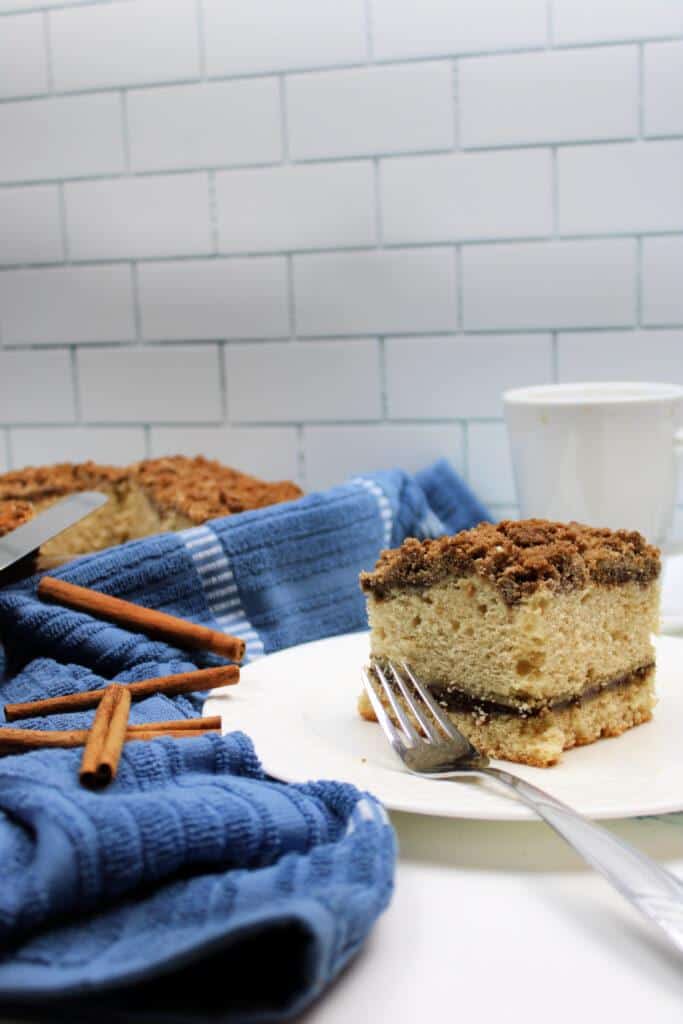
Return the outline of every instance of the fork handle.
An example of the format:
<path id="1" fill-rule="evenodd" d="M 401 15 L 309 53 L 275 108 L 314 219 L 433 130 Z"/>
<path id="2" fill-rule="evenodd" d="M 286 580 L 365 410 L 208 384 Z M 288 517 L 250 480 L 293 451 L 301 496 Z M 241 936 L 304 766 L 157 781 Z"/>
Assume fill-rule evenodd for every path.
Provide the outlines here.
<path id="1" fill-rule="evenodd" d="M 634 847 L 578 813 L 563 803 L 536 787 L 502 769 L 486 766 L 477 771 L 514 790 L 521 800 L 533 810 L 646 917 L 659 926 L 679 951 L 683 953 L 683 882 L 674 875 Z"/>

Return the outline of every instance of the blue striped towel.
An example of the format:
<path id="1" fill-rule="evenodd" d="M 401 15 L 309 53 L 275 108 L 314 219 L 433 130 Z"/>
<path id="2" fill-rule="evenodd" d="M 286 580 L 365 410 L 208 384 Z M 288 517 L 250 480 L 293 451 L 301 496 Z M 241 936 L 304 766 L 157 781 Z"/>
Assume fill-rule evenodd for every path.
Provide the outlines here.
<path id="1" fill-rule="evenodd" d="M 284 785 L 266 777 L 247 736 L 234 734 L 126 745 L 116 782 L 101 794 L 84 791 L 77 783 L 78 750 L 39 751 L 0 759 L 0 1007 L 5 1013 L 50 1008 L 50 1013 L 161 1021 L 271 1021 L 293 1016 L 318 996 L 356 952 L 391 896 L 395 855 L 393 833 L 378 802 L 343 782 Z M 415 477 L 396 471 L 358 478 L 341 487 L 286 504 L 220 520 L 177 534 L 160 535 L 78 560 L 56 574 L 64 578 L 245 637 L 248 660 L 296 643 L 365 627 L 364 603 L 357 584 L 358 571 L 373 565 L 382 547 L 399 544 L 405 536 L 453 532 L 486 517 L 486 512 L 446 463 L 440 462 Z M 1 702 L 29 700 L 182 671 L 218 661 L 212 655 L 191 654 L 78 613 L 37 600 L 34 580 L 0 591 L 0 634 L 5 646 L 7 673 L 0 686 Z M 200 698 L 157 696 L 133 705 L 132 721 L 141 722 L 195 715 Z M 27 720 L 27 727 L 74 728 L 90 723 L 93 711 Z"/>

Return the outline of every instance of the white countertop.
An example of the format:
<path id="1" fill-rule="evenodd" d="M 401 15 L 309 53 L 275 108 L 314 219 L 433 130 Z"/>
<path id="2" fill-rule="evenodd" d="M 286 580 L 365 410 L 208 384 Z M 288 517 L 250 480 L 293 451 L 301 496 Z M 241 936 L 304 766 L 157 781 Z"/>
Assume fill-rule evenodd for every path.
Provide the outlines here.
<path id="1" fill-rule="evenodd" d="M 399 813 L 391 815 L 401 848 L 394 898 L 357 959 L 315 1007 L 300 1019 L 306 1024 L 364 1024 L 369 1021 L 411 1024 L 445 1014 L 459 1024 L 470 1017 L 479 1023 L 575 1024 L 579 1021 L 616 1021 L 620 1024 L 680 1024 L 683 1013 L 683 957 L 548 827 L 540 823 L 502 823 L 439 819 Z M 683 814 L 605 823 L 616 833 L 683 876 Z"/>

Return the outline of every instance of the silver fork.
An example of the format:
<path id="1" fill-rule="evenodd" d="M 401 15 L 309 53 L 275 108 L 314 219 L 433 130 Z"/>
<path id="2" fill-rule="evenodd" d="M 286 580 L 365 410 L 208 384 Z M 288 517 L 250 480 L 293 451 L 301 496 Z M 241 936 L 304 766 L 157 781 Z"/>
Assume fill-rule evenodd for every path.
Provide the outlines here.
<path id="1" fill-rule="evenodd" d="M 505 770 L 491 766 L 487 757 L 479 753 L 446 715 L 406 662 L 402 663 L 402 671 L 389 661 L 387 674 L 377 663 L 362 671 L 365 688 L 380 725 L 392 747 L 411 773 L 436 779 L 446 779 L 469 775 L 484 776 L 508 788 L 561 836 L 595 869 L 644 915 L 662 930 L 679 951 L 683 953 L 683 882 L 644 854 L 547 793 Z M 373 684 L 373 676 L 395 715 L 395 723 L 385 708 Z M 397 689 L 420 728 L 418 732 L 398 698 Z"/>

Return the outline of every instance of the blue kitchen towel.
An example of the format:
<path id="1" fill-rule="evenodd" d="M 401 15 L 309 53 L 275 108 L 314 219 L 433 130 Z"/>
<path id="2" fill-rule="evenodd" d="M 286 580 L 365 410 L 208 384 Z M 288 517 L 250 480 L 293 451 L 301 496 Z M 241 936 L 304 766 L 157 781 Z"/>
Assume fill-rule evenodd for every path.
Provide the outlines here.
<path id="1" fill-rule="evenodd" d="M 182 1021 L 262 1021 L 289 1018 L 317 997 L 356 952 L 391 896 L 395 855 L 393 833 L 378 802 L 347 784 L 328 782 L 286 785 L 267 778 L 246 735 L 234 734 L 126 745 L 116 782 L 101 794 L 85 791 L 76 782 L 80 751 L 39 751 L 0 759 L 0 1007 L 5 1013 L 44 1009 L 70 1017 Z M 357 583 L 358 572 L 373 565 L 382 547 L 398 544 L 407 535 L 426 536 L 455 531 L 487 517 L 486 512 L 444 461 L 413 477 L 397 471 L 356 478 L 341 487 L 284 504 L 215 521 L 187 531 L 144 539 L 73 562 L 54 575 L 245 637 L 248 660 L 289 645 L 365 627 L 364 602 Z M 37 599 L 34 580 L 0 591 L 0 631 L 9 667 L 0 689 L 1 702 L 29 700 L 182 671 L 217 661 L 213 656 L 179 649 Z M 157 696 L 133 705 L 132 721 L 143 722 L 197 714 L 200 698 Z M 81 728 L 92 720 L 93 711 L 26 720 L 26 727 Z"/>

